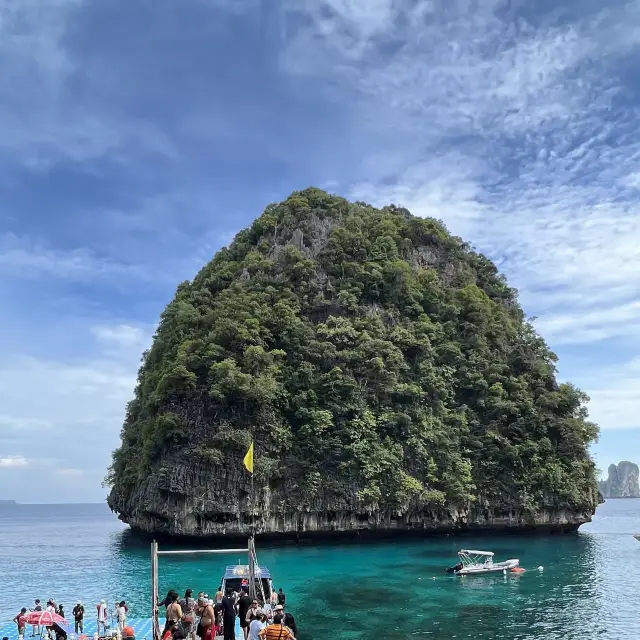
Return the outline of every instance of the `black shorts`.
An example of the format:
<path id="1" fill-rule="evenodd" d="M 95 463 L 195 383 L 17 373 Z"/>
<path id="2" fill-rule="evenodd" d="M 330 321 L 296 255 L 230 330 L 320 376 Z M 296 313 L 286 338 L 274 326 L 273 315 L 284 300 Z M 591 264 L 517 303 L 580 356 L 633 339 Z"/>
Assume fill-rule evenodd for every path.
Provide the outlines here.
<path id="1" fill-rule="evenodd" d="M 250 624 L 250 623 L 245 620 L 247 619 L 240 619 L 240 624 L 241 628 L 248 628 Z"/>
<path id="2" fill-rule="evenodd" d="M 203 633 L 203 629 L 202 624 L 200 621 L 197 626 L 196 633 L 196 634 L 198 637 L 202 637 Z"/>

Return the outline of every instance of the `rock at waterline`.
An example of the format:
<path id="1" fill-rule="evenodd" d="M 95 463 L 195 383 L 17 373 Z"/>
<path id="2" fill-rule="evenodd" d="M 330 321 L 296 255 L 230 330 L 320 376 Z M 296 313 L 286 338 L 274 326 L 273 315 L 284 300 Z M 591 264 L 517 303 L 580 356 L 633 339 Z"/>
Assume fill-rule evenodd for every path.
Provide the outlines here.
<path id="1" fill-rule="evenodd" d="M 255 516 L 259 534 L 329 534 L 341 532 L 450 531 L 468 527 L 573 529 L 590 519 L 598 500 L 594 467 L 587 450 L 598 429 L 586 420 L 585 395 L 570 384 L 559 384 L 555 377 L 555 357 L 525 318 L 515 293 L 492 263 L 433 219 L 416 217 L 395 205 L 378 209 L 309 188 L 271 206 L 189 282 L 182 283 L 161 318 L 152 347 L 144 356 L 135 397 L 128 407 L 120 448 L 114 452 L 108 502 L 122 520 L 141 530 L 178 535 L 246 535 Z M 255 442 L 255 503 L 251 503 L 250 480 L 241 462 L 252 436 Z"/>

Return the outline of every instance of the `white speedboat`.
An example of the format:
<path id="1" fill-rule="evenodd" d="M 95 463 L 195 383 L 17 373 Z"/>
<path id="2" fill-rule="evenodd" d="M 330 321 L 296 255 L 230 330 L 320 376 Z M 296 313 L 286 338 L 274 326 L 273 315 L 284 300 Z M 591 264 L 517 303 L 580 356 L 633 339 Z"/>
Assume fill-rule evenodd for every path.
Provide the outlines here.
<path id="1" fill-rule="evenodd" d="M 471 550 L 460 550 L 458 554 L 460 561 L 456 566 L 447 569 L 447 573 L 453 573 L 456 575 L 470 575 L 491 573 L 509 571 L 519 566 L 519 559 L 511 559 L 500 562 L 493 562 L 494 553 L 489 551 Z"/>

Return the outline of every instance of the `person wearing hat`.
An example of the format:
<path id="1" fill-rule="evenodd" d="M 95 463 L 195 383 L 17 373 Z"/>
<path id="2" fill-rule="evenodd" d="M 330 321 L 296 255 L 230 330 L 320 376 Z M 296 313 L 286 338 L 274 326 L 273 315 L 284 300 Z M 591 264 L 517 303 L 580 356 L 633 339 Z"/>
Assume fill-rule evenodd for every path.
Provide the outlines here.
<path id="1" fill-rule="evenodd" d="M 72 611 L 74 618 L 74 625 L 76 634 L 80 633 L 81 635 L 83 632 L 83 622 L 85 610 L 82 603 L 79 599 L 76 605 Z"/>

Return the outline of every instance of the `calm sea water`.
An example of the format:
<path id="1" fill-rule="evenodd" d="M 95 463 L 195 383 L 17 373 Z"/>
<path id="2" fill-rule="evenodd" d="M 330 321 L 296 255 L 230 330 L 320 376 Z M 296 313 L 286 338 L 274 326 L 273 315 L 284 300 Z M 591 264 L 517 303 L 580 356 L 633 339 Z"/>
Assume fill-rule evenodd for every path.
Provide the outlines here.
<path id="1" fill-rule="evenodd" d="M 283 586 L 299 625 L 301 640 L 337 640 L 431 638 L 533 639 L 640 638 L 640 544 L 630 534 L 640 531 L 640 500 L 617 500 L 601 504 L 594 522 L 581 528 L 577 535 L 540 537 L 508 536 L 469 538 L 443 537 L 417 541 L 388 542 L 362 545 L 258 547 L 259 561 L 271 570 L 277 587 Z M 23 505 L 0 509 L 1 552 L 0 557 L 0 620 L 8 620 L 23 606 L 31 606 L 34 598 L 55 598 L 70 610 L 79 597 L 89 606 L 104 597 L 109 603 L 126 598 L 134 616 L 149 616 L 149 543 L 138 539 L 102 505 Z M 160 558 L 160 587 L 214 591 L 225 566 L 238 560 L 227 556 Z M 497 560 L 518 557 L 529 571 L 519 576 L 482 576 L 459 578 L 444 575 L 444 568 L 452 564 L 461 545 L 494 550 Z M 545 568 L 541 574 L 535 570 L 540 564 Z"/>

